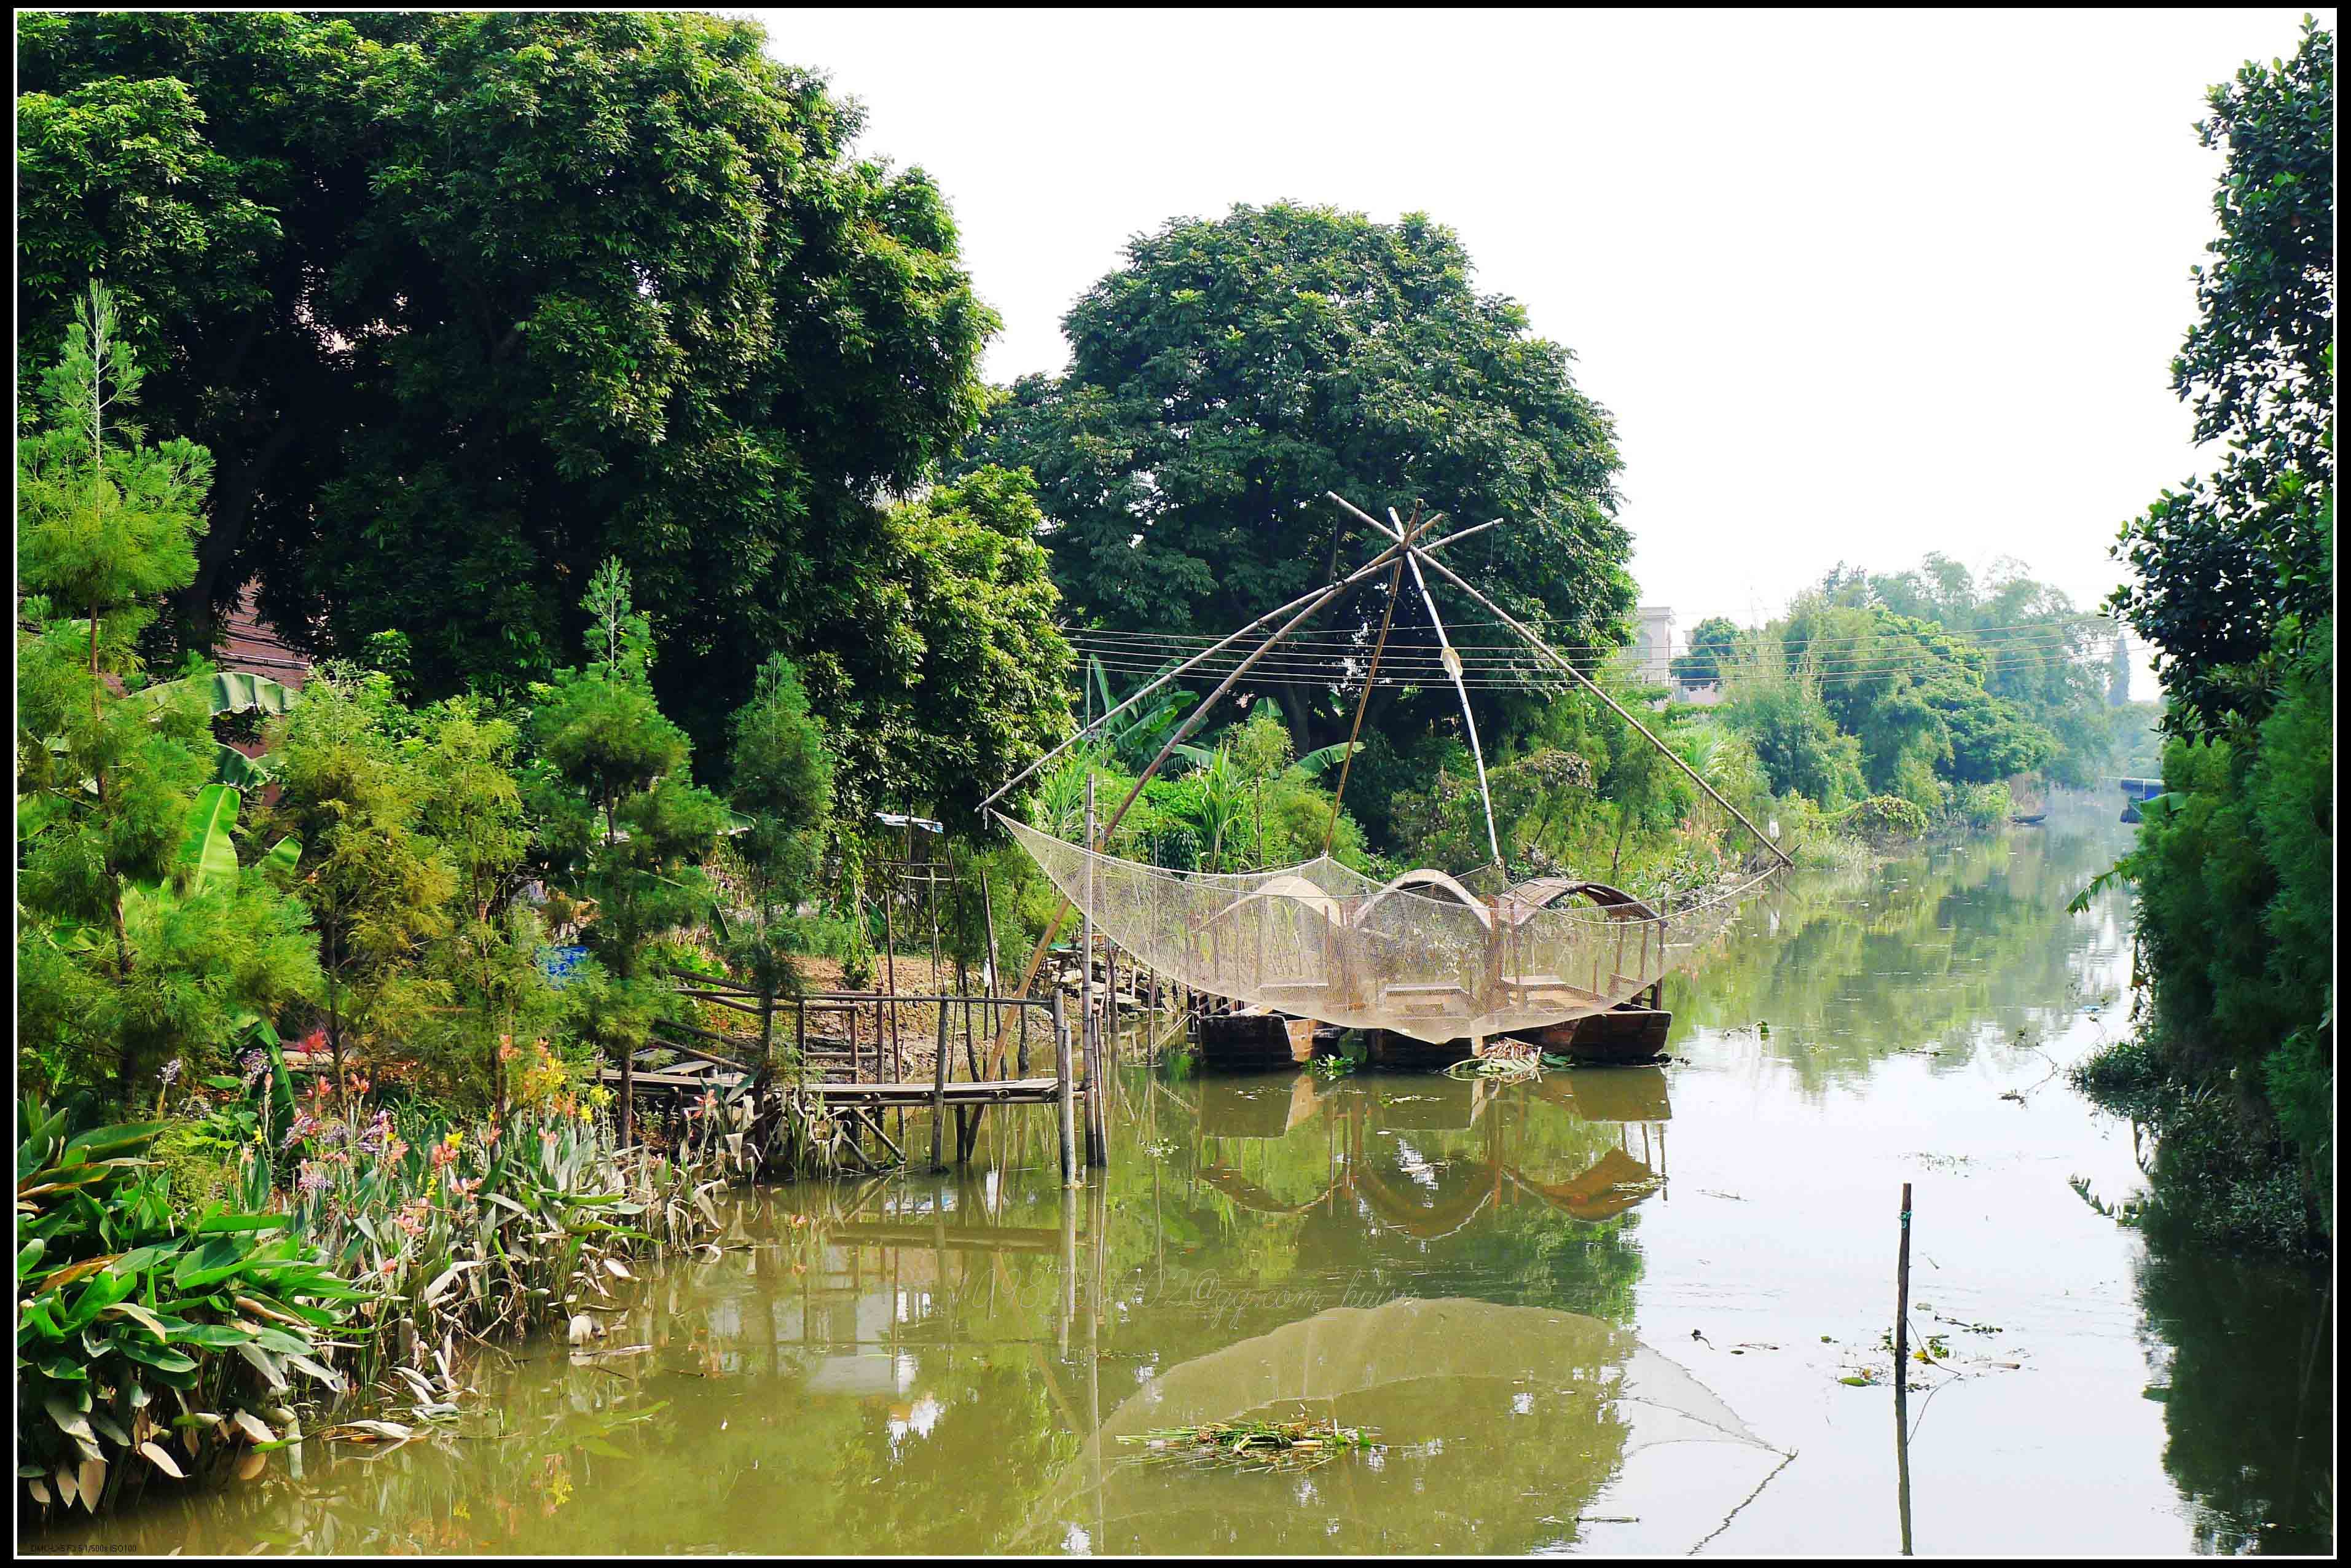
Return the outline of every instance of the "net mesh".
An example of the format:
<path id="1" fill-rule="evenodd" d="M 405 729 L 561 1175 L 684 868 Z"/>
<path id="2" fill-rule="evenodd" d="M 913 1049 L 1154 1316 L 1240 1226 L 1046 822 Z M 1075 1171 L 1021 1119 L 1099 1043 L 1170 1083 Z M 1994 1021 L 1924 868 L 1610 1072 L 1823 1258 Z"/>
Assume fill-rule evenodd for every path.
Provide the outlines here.
<path id="1" fill-rule="evenodd" d="M 1439 872 L 1419 870 L 1382 884 L 1326 856 L 1292 867 L 1249 873 L 1178 873 L 1100 853 L 999 817 L 1060 891 L 1090 916 L 1098 929 L 1150 970 L 1202 992 L 1345 1028 L 1389 1030 L 1431 1042 L 1545 1029 L 1619 1006 L 1692 960 L 1726 931 L 1744 899 L 1769 876 L 1726 881 L 1650 903 L 1575 877 L 1546 877 L 1484 896 Z"/>

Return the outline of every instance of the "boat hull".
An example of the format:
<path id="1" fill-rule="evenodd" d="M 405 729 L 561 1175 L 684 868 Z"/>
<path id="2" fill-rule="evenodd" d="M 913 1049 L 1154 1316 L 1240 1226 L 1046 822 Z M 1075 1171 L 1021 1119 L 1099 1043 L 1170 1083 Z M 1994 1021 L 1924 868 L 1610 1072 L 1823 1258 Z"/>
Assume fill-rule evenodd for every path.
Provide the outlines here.
<path id="1" fill-rule="evenodd" d="M 1590 1063 L 1642 1063 L 1655 1061 L 1666 1050 L 1673 1014 L 1664 1009 L 1625 1006 L 1536 1030 L 1514 1031 L 1504 1038 L 1537 1045 L 1542 1051 Z M 1466 1037 L 1433 1043 L 1389 1030 L 1365 1030 L 1367 1059 L 1374 1065 L 1401 1069 L 1440 1070 L 1472 1057 L 1472 1041 Z"/>

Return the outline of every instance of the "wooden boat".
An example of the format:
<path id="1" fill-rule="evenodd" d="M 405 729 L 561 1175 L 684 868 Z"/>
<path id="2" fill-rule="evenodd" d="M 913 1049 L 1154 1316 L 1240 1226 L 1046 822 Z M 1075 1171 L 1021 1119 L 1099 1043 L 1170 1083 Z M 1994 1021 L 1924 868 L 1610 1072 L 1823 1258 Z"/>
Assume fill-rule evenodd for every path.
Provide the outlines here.
<path id="1" fill-rule="evenodd" d="M 1656 1061 L 1666 1051 L 1673 1014 L 1657 1007 L 1661 987 L 1655 986 L 1613 1009 L 1547 1027 L 1513 1032 L 1501 1038 L 1527 1041 L 1548 1052 L 1591 1063 L 1645 1063 Z M 1436 1044 L 1390 1030 L 1364 1030 L 1368 1060 L 1374 1065 L 1402 1069 L 1441 1070 L 1470 1058 L 1474 1043 L 1465 1036 Z"/>
<path id="2" fill-rule="evenodd" d="M 1521 1031 L 1510 1038 L 1526 1040 L 1554 1054 L 1565 1055 L 1580 1061 L 1601 1063 L 1644 1063 L 1656 1061 L 1666 1051 L 1672 1018 L 1671 1012 L 1654 1007 L 1656 987 L 1642 996 L 1611 1009 L 1541 1030 Z"/>
<path id="3" fill-rule="evenodd" d="M 2022 814 L 2012 814 L 2011 820 L 2011 823 L 2015 825 L 2036 826 L 2041 824 L 2045 821 L 2046 811 L 2026 815 Z"/>
<path id="4" fill-rule="evenodd" d="M 1198 1019 L 1199 1056 L 1204 1066 L 1226 1070 L 1294 1071 L 1311 1060 L 1317 1026 L 1312 1019 L 1249 1008 L 1228 1013 L 1205 1015 Z"/>

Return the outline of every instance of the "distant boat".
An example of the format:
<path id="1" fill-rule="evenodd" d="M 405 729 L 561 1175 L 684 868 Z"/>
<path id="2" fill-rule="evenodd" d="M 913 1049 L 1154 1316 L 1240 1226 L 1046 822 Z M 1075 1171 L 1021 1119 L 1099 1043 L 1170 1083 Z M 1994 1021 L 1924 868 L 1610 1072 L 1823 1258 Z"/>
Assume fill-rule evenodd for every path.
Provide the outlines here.
<path id="1" fill-rule="evenodd" d="M 2013 825 L 2037 826 L 2043 822 L 2047 813 L 2043 811 L 2027 815 L 2023 814 L 2011 815 L 2011 821 Z"/>

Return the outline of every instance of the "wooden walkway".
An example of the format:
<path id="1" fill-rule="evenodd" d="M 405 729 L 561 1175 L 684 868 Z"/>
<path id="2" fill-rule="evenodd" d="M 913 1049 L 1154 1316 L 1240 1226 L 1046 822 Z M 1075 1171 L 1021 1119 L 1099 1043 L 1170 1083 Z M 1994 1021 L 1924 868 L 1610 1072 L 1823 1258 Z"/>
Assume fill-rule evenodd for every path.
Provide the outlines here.
<path id="1" fill-rule="evenodd" d="M 931 1166 L 945 1170 L 944 1123 L 953 1112 L 956 1162 L 966 1163 L 975 1151 L 981 1116 L 988 1106 L 1040 1105 L 1060 1107 L 1064 1180 L 1076 1181 L 1076 1102 L 1084 1098 L 1090 1129 L 1099 1115 L 1100 1082 L 1092 1072 L 1081 1083 L 1074 1069 L 1071 1032 L 1057 995 L 1040 998 L 874 993 L 811 993 L 797 998 L 766 998 L 731 980 L 673 970 L 682 997 L 746 1013 L 759 1021 L 758 1038 L 733 1038 L 667 1019 L 655 1022 L 653 1038 L 624 1061 L 600 1069 L 600 1080 L 616 1090 L 625 1108 L 643 1096 L 677 1102 L 712 1096 L 730 1102 L 747 1091 L 754 1098 L 754 1126 L 778 1085 L 745 1058 L 765 1059 L 778 1040 L 780 1014 L 789 1014 L 790 1040 L 801 1063 L 818 1075 L 797 1090 L 847 1120 L 860 1140 L 868 1130 L 900 1161 L 904 1155 L 883 1129 L 882 1112 L 929 1109 L 933 1113 Z M 1003 1022 L 1019 1021 L 1020 1069 L 1028 1067 L 1028 1014 L 1034 1011 L 1056 1074 L 989 1080 L 977 1071 Z M 935 1020 L 930 1079 L 883 1078 L 886 1066 L 905 1063 L 894 1014 L 912 1006 L 931 1008 Z M 810 1033 L 811 1015 L 846 1014 L 851 1027 L 844 1049 Z M 860 1052 L 855 1018 L 866 1009 L 873 1012 L 872 1039 Z M 680 1059 L 657 1067 L 643 1061 L 657 1051 Z M 970 1075 L 956 1078 L 956 1044 Z M 959 1042 L 951 1027 L 959 1012 L 964 1025 Z M 875 1081 L 860 1081 L 869 1062 Z"/>
<path id="2" fill-rule="evenodd" d="M 942 1103 L 949 1107 L 999 1104 L 1053 1103 L 1059 1100 L 1060 1081 L 1054 1077 L 996 1081 L 931 1082 L 824 1082 L 809 1084 L 804 1092 L 825 1103 L 847 1106 L 918 1108 Z M 731 1089 L 745 1080 L 739 1071 L 676 1071 L 639 1069 L 632 1075 L 636 1089 Z M 620 1084 L 622 1071 L 607 1066 L 601 1070 L 602 1080 L 609 1084 Z"/>

